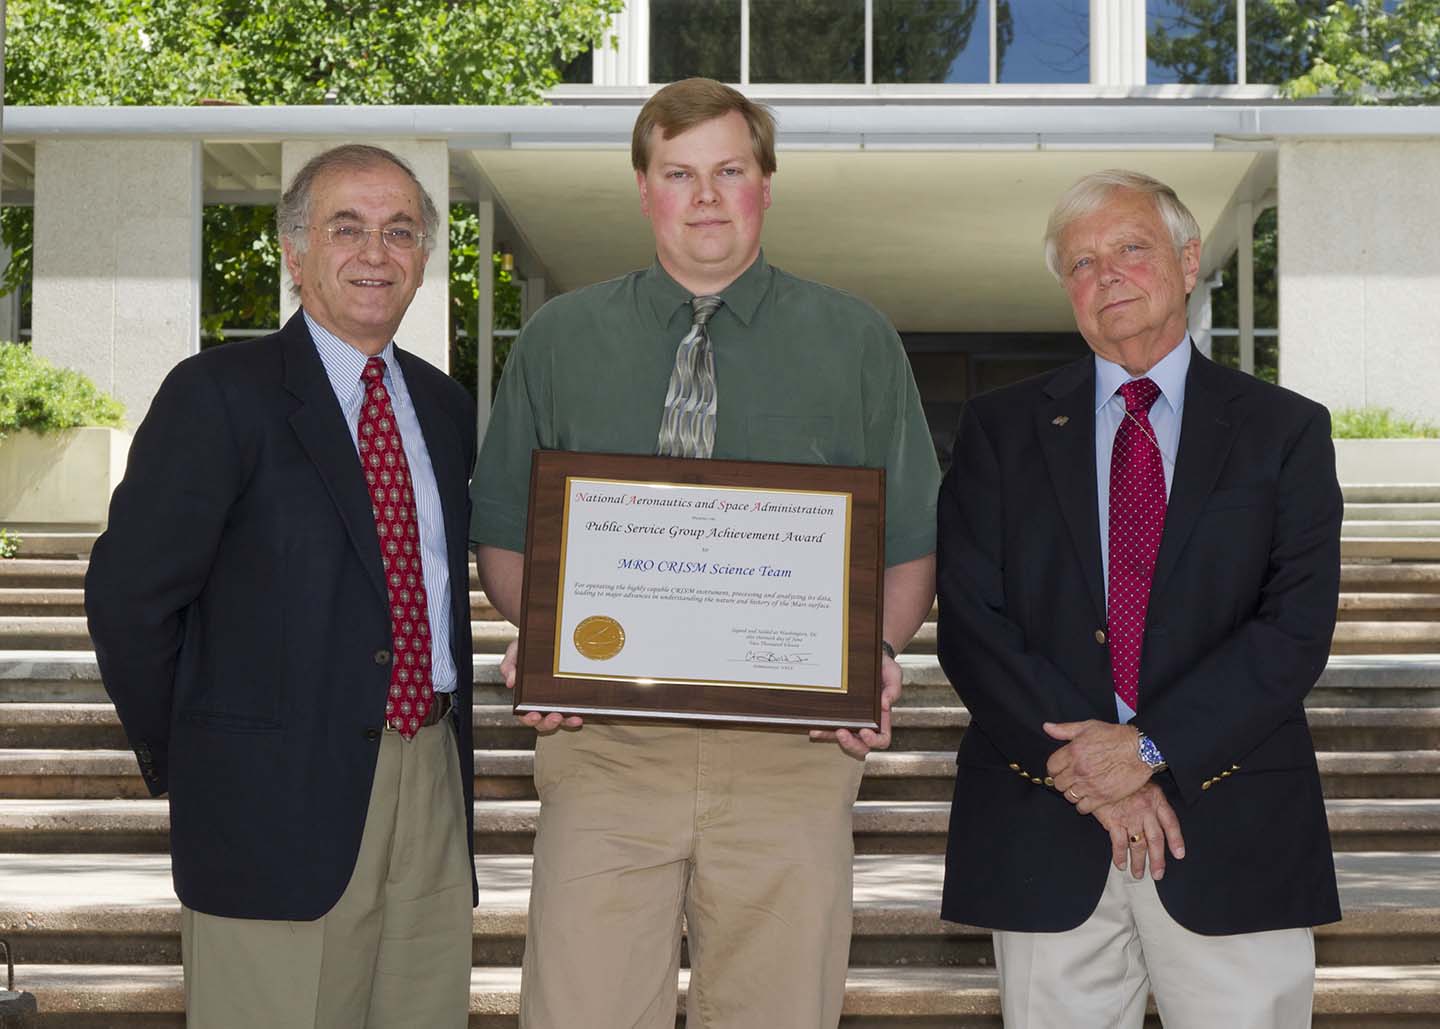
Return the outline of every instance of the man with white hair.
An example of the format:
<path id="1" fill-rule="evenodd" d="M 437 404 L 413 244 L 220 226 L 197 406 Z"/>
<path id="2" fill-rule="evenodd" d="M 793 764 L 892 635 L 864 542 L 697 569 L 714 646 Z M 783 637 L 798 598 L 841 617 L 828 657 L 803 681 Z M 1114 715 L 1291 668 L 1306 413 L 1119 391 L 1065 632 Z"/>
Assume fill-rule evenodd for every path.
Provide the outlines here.
<path id="1" fill-rule="evenodd" d="M 1340 917 L 1318 767 L 1302 704 L 1325 664 L 1336 615 L 1342 506 L 1326 409 L 1305 398 L 1209 362 L 1186 333 L 1186 297 L 1198 278 L 1201 244 L 1197 222 L 1168 186 L 1138 173 L 1108 170 L 1081 179 L 1060 199 L 1048 222 L 1044 250 L 1093 355 L 1057 371 L 975 398 L 962 417 L 938 510 L 939 657 L 973 718 L 959 752 L 943 901 L 944 918 L 993 928 L 1006 1026 L 1141 1026 L 1151 990 L 1167 1027 L 1308 1027 L 1315 974 L 1312 927 Z"/>

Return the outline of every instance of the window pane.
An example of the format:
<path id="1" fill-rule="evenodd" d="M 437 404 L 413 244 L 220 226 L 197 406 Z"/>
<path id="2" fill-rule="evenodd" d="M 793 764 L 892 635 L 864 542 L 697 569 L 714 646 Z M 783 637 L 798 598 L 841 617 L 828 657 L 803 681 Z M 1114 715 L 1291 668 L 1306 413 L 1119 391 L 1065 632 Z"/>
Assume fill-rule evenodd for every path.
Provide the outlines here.
<path id="1" fill-rule="evenodd" d="M 759 83 L 864 83 L 864 0 L 750 0 L 750 81 Z"/>
<path id="2" fill-rule="evenodd" d="M 1236 82 L 1236 0 L 1149 0 L 1147 7 L 1147 82 L 1151 84 L 1173 83 L 1222 85 Z"/>
<path id="3" fill-rule="evenodd" d="M 567 84 L 592 84 L 594 80 L 594 57 L 593 50 L 586 50 L 567 62 L 556 61 L 561 75 L 560 82 Z"/>
<path id="4" fill-rule="evenodd" d="M 666 83 L 694 76 L 702 76 L 733 83 L 739 81 L 741 0 L 650 0 L 650 82 Z"/>
<path id="5" fill-rule="evenodd" d="M 1251 84 L 1280 84 L 1306 72 L 1310 67 L 1309 41 L 1303 31 L 1298 38 L 1291 38 L 1289 27 L 1290 16 L 1283 15 L 1267 0 L 1249 0 L 1246 6 L 1247 22 L 1247 82 Z M 1319 17 L 1333 0 L 1294 0 L 1294 6 L 1298 13 L 1308 18 Z"/>
<path id="6" fill-rule="evenodd" d="M 1089 60 L 1089 0 L 997 0 L 997 51 L 998 81 L 1006 83 L 1088 83 L 1090 79 Z"/>
<path id="7" fill-rule="evenodd" d="M 989 81 L 989 0 L 874 0 L 874 81 L 878 83 L 982 83 Z"/>

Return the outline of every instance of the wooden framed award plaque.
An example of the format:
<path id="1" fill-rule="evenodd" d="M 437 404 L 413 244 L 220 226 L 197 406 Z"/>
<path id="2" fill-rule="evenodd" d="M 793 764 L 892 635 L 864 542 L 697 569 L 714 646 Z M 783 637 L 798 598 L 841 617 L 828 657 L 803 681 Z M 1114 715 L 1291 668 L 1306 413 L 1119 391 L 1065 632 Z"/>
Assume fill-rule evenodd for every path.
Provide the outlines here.
<path id="1" fill-rule="evenodd" d="M 548 451 L 533 454 L 515 710 L 578 714 L 588 718 L 653 719 L 817 728 L 879 728 L 885 475 L 881 469 Z"/>

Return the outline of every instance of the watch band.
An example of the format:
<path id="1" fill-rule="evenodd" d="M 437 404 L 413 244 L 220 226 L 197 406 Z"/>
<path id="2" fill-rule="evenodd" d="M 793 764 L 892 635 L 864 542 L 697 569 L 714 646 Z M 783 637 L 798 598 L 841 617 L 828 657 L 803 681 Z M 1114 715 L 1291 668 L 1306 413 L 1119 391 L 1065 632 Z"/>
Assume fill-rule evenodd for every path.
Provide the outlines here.
<path id="1" fill-rule="evenodd" d="M 897 654 L 893 646 L 887 641 L 882 639 L 881 644 L 881 649 L 885 656 L 887 656 L 892 660 L 897 660 Z"/>

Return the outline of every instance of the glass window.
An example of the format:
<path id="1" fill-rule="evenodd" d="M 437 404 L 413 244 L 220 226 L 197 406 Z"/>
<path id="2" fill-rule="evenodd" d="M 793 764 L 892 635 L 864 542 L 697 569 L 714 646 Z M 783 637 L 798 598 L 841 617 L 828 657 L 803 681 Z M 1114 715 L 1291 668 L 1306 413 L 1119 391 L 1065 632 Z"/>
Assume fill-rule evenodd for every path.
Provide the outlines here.
<path id="1" fill-rule="evenodd" d="M 702 76 L 733 83 L 740 81 L 740 22 L 741 0 L 650 0 L 650 82 L 666 83 L 694 76 Z"/>
<path id="2" fill-rule="evenodd" d="M 997 0 L 997 79 L 1003 83 L 1088 83 L 1090 79 L 1089 56 L 1089 0 Z"/>
<path id="3" fill-rule="evenodd" d="M 1309 70 L 1311 62 L 1309 54 L 1310 40 L 1302 33 L 1296 37 L 1291 35 L 1291 26 L 1296 20 L 1295 15 L 1281 13 L 1270 3 L 1251 0 L 1246 4 L 1247 32 L 1246 61 L 1247 83 L 1279 85 Z M 1319 18 L 1333 0 L 1294 0 L 1293 5 L 1296 13 L 1306 18 Z"/>
<path id="4" fill-rule="evenodd" d="M 1149 0 L 1147 7 L 1147 82 L 1151 84 L 1175 83 L 1220 85 L 1236 82 L 1236 33 L 1237 21 L 1235 0 Z"/>
<path id="5" fill-rule="evenodd" d="M 594 80 L 594 57 L 593 50 L 587 49 L 567 62 L 561 61 L 557 55 L 556 64 L 560 72 L 560 82 L 566 84 L 592 84 Z"/>
<path id="6" fill-rule="evenodd" d="M 989 81 L 989 0 L 874 0 L 873 17 L 874 81 L 878 83 L 984 83 Z"/>
<path id="7" fill-rule="evenodd" d="M 758 83 L 863 83 L 865 79 L 865 0 L 750 0 L 750 81 Z"/>

